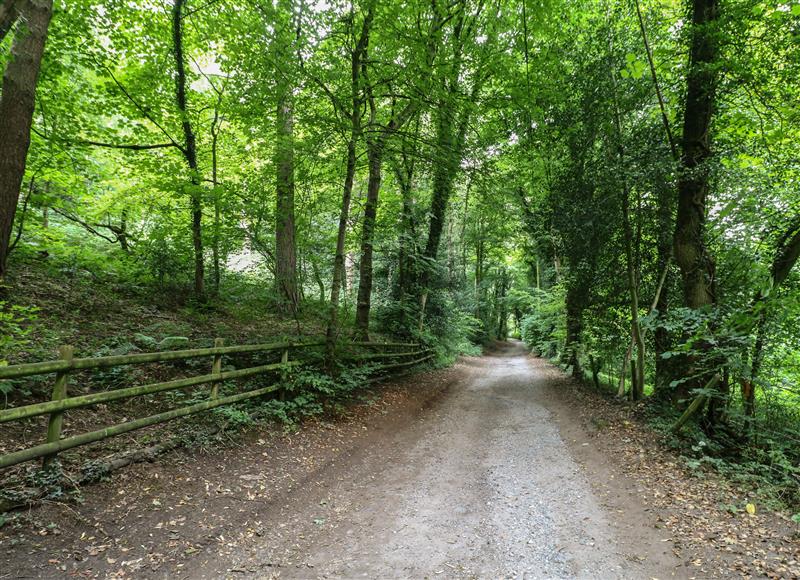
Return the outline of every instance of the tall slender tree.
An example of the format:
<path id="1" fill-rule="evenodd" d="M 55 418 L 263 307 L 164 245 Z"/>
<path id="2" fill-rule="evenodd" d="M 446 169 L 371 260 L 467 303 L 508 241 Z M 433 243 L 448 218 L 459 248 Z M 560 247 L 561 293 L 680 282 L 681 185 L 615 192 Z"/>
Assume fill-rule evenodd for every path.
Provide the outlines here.
<path id="1" fill-rule="evenodd" d="M 472 70 L 470 87 L 465 81 L 465 50 L 474 44 L 479 32 L 484 5 L 482 0 L 478 2 L 472 14 L 468 13 L 469 5 L 465 0 L 455 3 L 451 29 L 448 34 L 450 53 L 440 67 L 435 110 L 435 162 L 433 170 L 428 234 L 423 253 L 423 264 L 418 285 L 419 297 L 419 330 L 423 325 L 429 285 L 437 259 L 448 206 L 465 149 L 467 130 L 474 111 L 473 107 L 481 92 L 486 78 L 486 71 Z M 494 33 L 490 24 L 485 45 L 490 47 Z"/>
<path id="2" fill-rule="evenodd" d="M 276 293 L 282 310 L 296 315 L 299 300 L 297 273 L 297 253 L 295 227 L 295 174 L 294 151 L 294 85 L 292 81 L 296 46 L 300 30 L 299 21 L 300 15 L 295 15 L 294 4 L 291 0 L 282 0 L 276 5 L 275 33 L 272 45 L 273 58 L 276 68 L 275 96 L 276 100 L 276 132 L 274 160 L 276 171 L 275 254 L 275 277 Z"/>
<path id="3" fill-rule="evenodd" d="M 716 302 L 714 261 L 706 243 L 707 204 L 710 184 L 711 138 L 711 123 L 714 112 L 717 86 L 718 30 L 719 6 L 717 0 L 692 0 L 690 60 L 687 75 L 685 105 L 683 113 L 683 130 L 680 142 L 681 150 L 677 188 L 678 192 L 673 252 L 682 277 L 685 307 L 696 310 L 711 306 Z M 701 386 L 704 369 L 698 367 L 698 359 L 692 355 L 687 362 L 685 374 L 695 379 L 681 382 L 672 394 L 675 401 L 685 400 L 692 386 Z M 718 398 L 712 396 L 708 414 L 712 423 L 716 421 Z"/>
<path id="4" fill-rule="evenodd" d="M 364 99 L 362 84 L 362 66 L 368 47 L 375 9 L 374 0 L 368 3 L 359 32 L 355 32 L 355 9 L 351 8 L 349 23 L 352 47 L 349 54 L 350 80 L 349 110 L 340 110 L 349 120 L 350 124 L 346 150 L 345 174 L 338 226 L 332 278 L 328 323 L 326 333 L 326 347 L 329 358 L 333 356 L 339 329 L 338 324 L 340 294 L 345 275 L 345 246 L 351 199 L 356 168 L 356 148 L 362 132 L 362 110 Z"/>
<path id="5" fill-rule="evenodd" d="M 195 297 L 201 301 L 205 300 L 205 268 L 202 231 L 202 212 L 203 208 L 202 193 L 202 181 L 198 166 L 197 155 L 196 137 L 190 120 L 187 102 L 187 86 L 184 50 L 183 23 L 183 11 L 187 0 L 174 0 L 172 14 L 172 31 L 173 51 L 175 62 L 175 97 L 178 110 L 180 114 L 184 141 L 181 147 L 181 151 L 189 169 L 189 179 L 190 183 L 189 194 L 191 204 L 192 234 L 194 257 L 194 289 Z"/>
<path id="6" fill-rule="evenodd" d="M 375 81 L 371 77 L 369 59 L 365 53 L 365 62 L 363 68 L 365 80 L 364 89 L 369 112 L 364 132 L 368 164 L 368 181 L 362 228 L 361 251 L 359 266 L 359 282 L 356 315 L 356 337 L 368 341 L 372 287 L 374 233 L 382 178 L 382 169 L 387 143 L 420 109 L 423 102 L 419 95 L 425 95 L 424 86 L 418 86 L 411 89 L 413 94 L 405 95 L 407 103 L 401 107 L 396 96 L 390 99 L 390 111 L 388 120 L 384 125 L 379 121 L 380 103 L 376 93 Z M 426 42 L 422 43 L 422 55 L 413 54 L 411 58 L 420 59 L 422 66 L 416 67 L 414 72 L 421 77 L 417 82 L 424 85 L 434 64 L 441 34 L 443 18 L 434 11 Z M 417 18 L 418 23 L 422 18 L 420 14 Z"/>

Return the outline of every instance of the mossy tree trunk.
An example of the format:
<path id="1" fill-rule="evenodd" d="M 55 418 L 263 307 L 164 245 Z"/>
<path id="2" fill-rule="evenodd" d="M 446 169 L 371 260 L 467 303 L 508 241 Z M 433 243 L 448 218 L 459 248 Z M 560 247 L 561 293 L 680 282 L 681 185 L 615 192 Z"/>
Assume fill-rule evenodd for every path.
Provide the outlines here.
<path id="1" fill-rule="evenodd" d="M 203 251 L 202 224 L 202 182 L 198 167 L 196 143 L 196 137 L 189 116 L 186 91 L 187 87 L 183 39 L 183 10 L 186 4 L 186 0 L 174 0 L 172 14 L 172 29 L 173 51 L 175 62 L 175 93 L 176 103 L 182 120 L 181 123 L 184 139 L 181 150 L 190 172 L 190 190 L 189 195 L 191 204 L 192 234 L 194 257 L 194 290 L 195 298 L 200 301 L 205 301 L 205 269 Z"/>
<path id="2" fill-rule="evenodd" d="M 711 151 L 711 121 L 715 106 L 717 79 L 717 45 L 715 25 L 718 21 L 719 9 L 717 0 L 692 0 L 691 44 L 681 142 L 681 156 L 678 179 L 678 195 L 676 225 L 673 242 L 674 256 L 681 273 L 685 306 L 696 310 L 712 306 L 715 302 L 714 262 L 705 242 Z M 698 376 L 696 380 L 682 382 L 672 395 L 674 400 L 685 400 L 692 388 L 700 386 L 706 373 L 697 366 L 703 364 L 696 355 L 685 361 L 685 374 Z M 714 369 L 704 369 L 710 373 Z"/>

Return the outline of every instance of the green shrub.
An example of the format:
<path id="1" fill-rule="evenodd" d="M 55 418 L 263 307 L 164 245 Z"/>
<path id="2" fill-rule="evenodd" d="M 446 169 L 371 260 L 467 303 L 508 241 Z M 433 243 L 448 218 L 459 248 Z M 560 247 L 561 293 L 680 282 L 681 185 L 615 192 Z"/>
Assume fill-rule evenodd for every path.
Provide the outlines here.
<path id="1" fill-rule="evenodd" d="M 28 347 L 30 343 L 29 336 L 32 329 L 31 325 L 37 318 L 38 309 L 34 307 L 28 307 L 16 305 L 10 305 L 4 301 L 0 301 L 0 357 L 8 353 L 18 353 Z M 6 397 L 15 390 L 16 381 L 0 381 L 0 394 Z M 0 366 L 5 366 L 9 364 L 8 360 L 0 358 Z"/>
<path id="2" fill-rule="evenodd" d="M 563 307 L 564 291 L 562 287 L 556 286 L 547 291 L 539 291 L 533 312 L 521 319 L 521 338 L 531 350 L 546 358 L 554 358 L 562 347 L 566 336 L 566 321 Z"/>
<path id="3" fill-rule="evenodd" d="M 32 330 L 31 325 L 37 318 L 38 308 L 9 304 L 5 301 L 0 301 L 0 353 L 18 352 L 24 350 L 30 343 L 28 337 Z M 9 364 L 7 360 L 0 358 L 0 366 Z"/>

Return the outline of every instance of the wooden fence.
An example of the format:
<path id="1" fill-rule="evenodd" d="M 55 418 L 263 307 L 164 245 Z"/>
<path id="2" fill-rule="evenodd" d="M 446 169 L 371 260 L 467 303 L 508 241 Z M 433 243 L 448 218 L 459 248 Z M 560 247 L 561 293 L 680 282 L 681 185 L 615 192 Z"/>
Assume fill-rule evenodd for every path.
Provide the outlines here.
<path id="1" fill-rule="evenodd" d="M 45 443 L 0 456 L 0 469 L 42 457 L 46 466 L 59 452 L 153 425 L 262 396 L 282 389 L 284 385 L 276 384 L 223 397 L 219 397 L 219 384 L 224 381 L 289 369 L 301 365 L 302 361 L 289 359 L 290 352 L 322 346 L 325 342 L 291 342 L 229 346 L 224 346 L 222 339 L 216 339 L 213 347 L 205 348 L 89 358 L 74 358 L 72 346 L 60 347 L 58 360 L 0 367 L 0 380 L 50 374 L 55 374 L 51 401 L 0 410 L 0 423 L 23 420 L 31 417 L 49 415 Z M 210 384 L 208 400 L 66 438 L 61 438 L 64 415 L 67 410 L 87 407 L 113 401 L 186 388 L 203 384 Z M 70 374 L 76 371 L 101 369 L 129 365 L 203 358 L 211 358 L 211 372 L 204 375 L 71 397 L 68 392 Z M 363 361 L 390 361 L 379 368 L 386 370 L 416 365 L 432 358 L 433 354 L 414 343 L 363 343 L 349 343 L 352 347 L 370 349 L 366 353 L 350 356 L 348 360 Z M 281 362 L 227 371 L 223 371 L 222 360 L 225 355 L 281 352 Z"/>

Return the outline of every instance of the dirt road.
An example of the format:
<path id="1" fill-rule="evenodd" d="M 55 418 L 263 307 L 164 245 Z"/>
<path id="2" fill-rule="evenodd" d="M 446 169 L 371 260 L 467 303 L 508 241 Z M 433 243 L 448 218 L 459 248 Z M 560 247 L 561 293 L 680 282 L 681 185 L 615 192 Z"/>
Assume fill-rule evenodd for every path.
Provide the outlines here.
<path id="1" fill-rule="evenodd" d="M 267 538 L 252 543 L 234 562 L 232 569 L 257 576 L 280 571 L 280 577 L 389 578 L 465 577 L 470 578 L 565 578 L 672 577 L 676 564 L 645 521 L 636 522 L 642 529 L 627 529 L 624 535 L 615 533 L 616 518 L 599 504 L 583 470 L 573 460 L 542 400 L 542 385 L 553 371 L 543 366 L 532 368 L 523 346 L 513 342 L 493 354 L 470 361 L 468 371 L 434 407 L 359 458 L 299 510 L 287 510 L 280 519 L 287 530 L 308 528 L 301 539 Z M 196 577 L 214 577 L 231 569 L 195 570 Z"/>
<path id="2" fill-rule="evenodd" d="M 0 539 L 4 554 L 0 562 L 13 576 L 50 577 L 66 573 L 91 577 L 216 578 L 661 578 L 685 576 L 670 547 L 618 477 L 609 496 L 602 491 L 614 476 L 605 457 L 588 454 L 587 444 L 569 439 L 576 426 L 556 423 L 547 386 L 556 370 L 528 356 L 518 343 L 509 343 L 490 355 L 465 360 L 454 370 L 415 375 L 405 389 L 418 395 L 413 404 L 384 402 L 367 415 L 351 420 L 344 430 L 325 425 L 275 444 L 259 439 L 268 451 L 256 452 L 247 447 L 223 457 L 181 458 L 170 466 L 140 466 L 128 474 L 134 485 L 110 481 L 56 537 L 30 539 L 25 533 Z M 103 550 L 86 550 L 79 538 L 97 547 L 97 527 L 104 533 Z"/>

